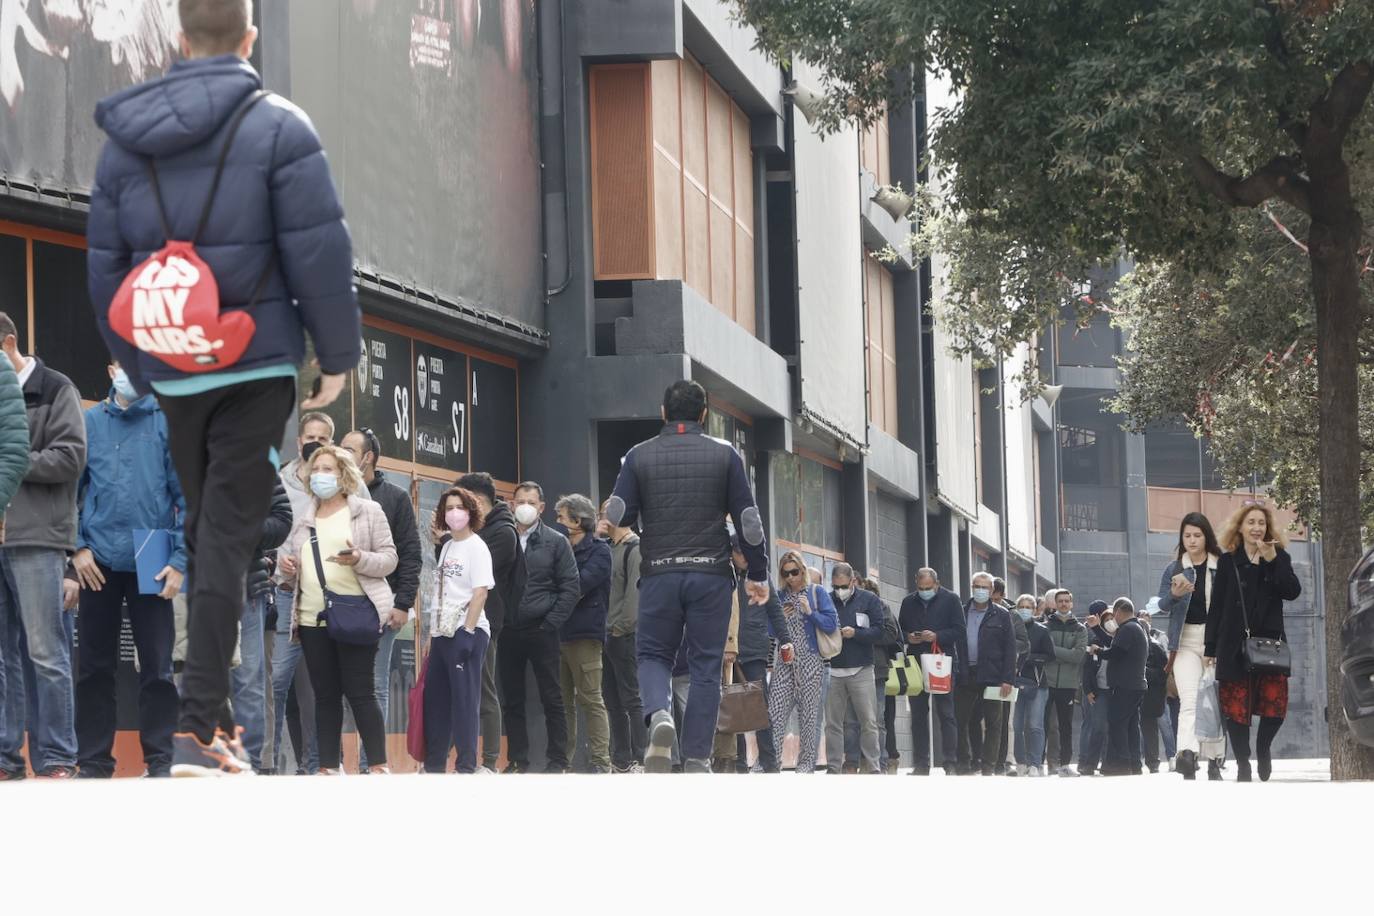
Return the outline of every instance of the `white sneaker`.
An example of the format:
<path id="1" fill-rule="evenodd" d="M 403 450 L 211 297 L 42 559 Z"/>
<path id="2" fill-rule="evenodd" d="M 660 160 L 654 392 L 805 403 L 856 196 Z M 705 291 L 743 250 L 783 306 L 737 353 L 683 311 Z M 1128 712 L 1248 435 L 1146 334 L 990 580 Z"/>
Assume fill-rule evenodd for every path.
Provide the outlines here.
<path id="1" fill-rule="evenodd" d="M 1072 764 L 1061 766 L 1058 775 L 1062 777 L 1077 777 L 1081 775 Z"/>
<path id="2" fill-rule="evenodd" d="M 650 773 L 669 773 L 672 768 L 672 747 L 676 737 L 675 725 L 671 713 L 666 710 L 659 710 L 652 716 L 648 734 L 649 745 L 646 749 L 644 764 L 646 771 Z"/>
<path id="3" fill-rule="evenodd" d="M 1043 777 L 1044 775 L 1043 769 L 1039 766 L 1029 766 L 1027 774 L 1030 777 Z"/>
<path id="4" fill-rule="evenodd" d="M 496 771 L 485 766 L 479 766 L 474 770 L 474 775 L 495 775 Z"/>
<path id="5" fill-rule="evenodd" d="M 1029 772 L 1033 769 L 1027 765 L 1019 765 L 1018 763 L 1013 775 L 1024 777 L 1030 775 L 1039 775 Z"/>

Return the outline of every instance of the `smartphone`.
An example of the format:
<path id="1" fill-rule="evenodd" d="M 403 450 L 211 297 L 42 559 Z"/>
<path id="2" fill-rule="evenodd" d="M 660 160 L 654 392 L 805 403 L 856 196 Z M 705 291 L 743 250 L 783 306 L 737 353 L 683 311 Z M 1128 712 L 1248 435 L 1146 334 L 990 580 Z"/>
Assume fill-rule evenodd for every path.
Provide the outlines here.
<path id="1" fill-rule="evenodd" d="M 345 549 L 340 551 L 335 555 L 338 557 L 342 557 L 351 556 L 354 550 L 350 549 Z"/>
<path id="2" fill-rule="evenodd" d="M 1184 569 L 1182 575 L 1192 584 L 1196 584 L 1196 567 L 1189 567 Z"/>
<path id="3" fill-rule="evenodd" d="M 317 376 L 312 384 L 310 392 L 310 397 L 313 398 L 318 397 L 322 387 L 322 374 Z"/>

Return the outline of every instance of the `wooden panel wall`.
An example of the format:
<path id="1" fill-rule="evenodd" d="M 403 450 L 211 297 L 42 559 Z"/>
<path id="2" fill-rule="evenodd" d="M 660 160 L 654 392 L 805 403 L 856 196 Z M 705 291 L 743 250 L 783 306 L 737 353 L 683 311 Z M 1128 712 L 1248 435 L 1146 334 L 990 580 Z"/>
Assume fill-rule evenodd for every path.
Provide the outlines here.
<path id="1" fill-rule="evenodd" d="M 598 280 L 654 278 L 656 272 L 655 245 L 656 229 L 652 207 L 655 177 L 650 167 L 651 129 L 650 69 L 647 63 L 595 66 L 589 71 L 595 276 Z"/>

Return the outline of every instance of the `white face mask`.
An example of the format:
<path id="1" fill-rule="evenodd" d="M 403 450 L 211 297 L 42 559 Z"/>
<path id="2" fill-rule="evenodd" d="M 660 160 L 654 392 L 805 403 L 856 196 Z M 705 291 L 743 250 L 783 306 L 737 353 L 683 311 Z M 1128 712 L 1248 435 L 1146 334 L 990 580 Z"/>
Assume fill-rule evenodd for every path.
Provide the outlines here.
<path id="1" fill-rule="evenodd" d="M 1118 631 L 1119 626 L 1115 619 L 1110 618 L 1104 621 L 1103 626 L 1104 630 L 1109 634 L 1114 634 Z"/>
<path id="2" fill-rule="evenodd" d="M 514 511 L 514 515 L 517 523 L 526 528 L 531 527 L 538 519 L 538 511 L 536 507 L 530 504 L 519 504 Z"/>
<path id="3" fill-rule="evenodd" d="M 853 594 L 854 591 L 852 585 L 851 587 L 837 588 L 835 590 L 836 594 L 840 599 L 842 601 L 848 601 Z"/>

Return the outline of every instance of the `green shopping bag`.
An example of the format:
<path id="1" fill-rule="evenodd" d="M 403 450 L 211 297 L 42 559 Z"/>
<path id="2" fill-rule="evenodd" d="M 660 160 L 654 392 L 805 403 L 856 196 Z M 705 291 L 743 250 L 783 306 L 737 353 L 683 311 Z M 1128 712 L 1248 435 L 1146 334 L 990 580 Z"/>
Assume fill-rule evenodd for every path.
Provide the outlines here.
<path id="1" fill-rule="evenodd" d="M 923 675 L 918 659 L 903 652 L 899 652 L 888 672 L 885 690 L 886 696 L 917 696 L 923 692 Z"/>

